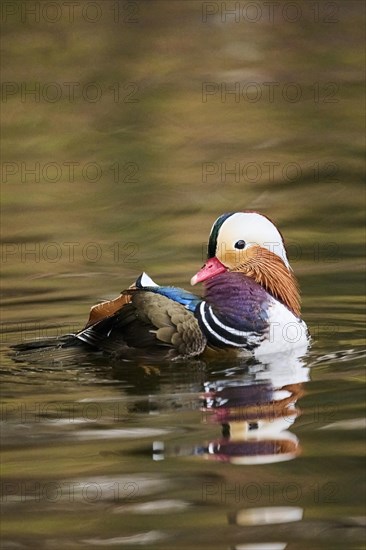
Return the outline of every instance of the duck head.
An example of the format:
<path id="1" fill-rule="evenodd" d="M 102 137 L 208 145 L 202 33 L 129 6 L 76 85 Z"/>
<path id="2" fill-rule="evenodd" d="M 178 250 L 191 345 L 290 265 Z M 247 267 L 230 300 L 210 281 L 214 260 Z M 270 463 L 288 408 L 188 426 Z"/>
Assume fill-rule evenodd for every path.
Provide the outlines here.
<path id="1" fill-rule="evenodd" d="M 192 285 L 205 281 L 225 272 L 240 272 L 252 278 L 273 296 L 281 301 L 298 316 L 300 315 L 300 298 L 297 282 L 294 276 L 288 260 L 283 239 L 281 234 L 273 223 L 267 217 L 256 212 L 234 212 L 221 215 L 214 223 L 211 229 L 208 245 L 208 257 L 206 263 L 201 269 L 191 280 Z"/>

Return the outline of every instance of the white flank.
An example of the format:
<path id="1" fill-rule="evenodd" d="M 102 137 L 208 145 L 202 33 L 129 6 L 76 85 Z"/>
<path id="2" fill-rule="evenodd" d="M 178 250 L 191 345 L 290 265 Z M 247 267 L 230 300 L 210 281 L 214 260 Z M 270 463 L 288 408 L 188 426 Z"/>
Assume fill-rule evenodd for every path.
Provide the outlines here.
<path id="1" fill-rule="evenodd" d="M 296 349 L 302 348 L 305 354 L 309 344 L 308 330 L 304 321 L 295 316 L 288 308 L 279 302 L 272 298 L 269 308 L 269 326 L 268 333 L 260 345 L 254 352 L 255 356 L 259 356 L 273 353 L 290 351 Z"/>

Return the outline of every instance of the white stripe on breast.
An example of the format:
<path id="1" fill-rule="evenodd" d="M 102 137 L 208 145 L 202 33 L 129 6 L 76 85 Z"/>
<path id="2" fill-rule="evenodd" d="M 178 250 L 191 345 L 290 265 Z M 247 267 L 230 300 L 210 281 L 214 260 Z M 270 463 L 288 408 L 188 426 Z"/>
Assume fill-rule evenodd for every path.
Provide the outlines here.
<path id="1" fill-rule="evenodd" d="M 209 306 L 210 313 L 213 319 L 217 325 L 234 335 L 241 336 L 249 336 L 254 334 L 252 333 L 251 333 L 239 330 L 233 328 L 223 324 L 216 316 L 213 312 L 212 308 L 213 307 Z"/>
<path id="2" fill-rule="evenodd" d="M 231 345 L 238 347 L 243 347 L 241 346 L 243 345 L 234 343 L 231 341 L 226 339 L 220 335 L 215 332 L 208 323 L 205 314 L 204 310 L 205 302 L 200 303 L 200 308 L 201 318 L 205 326 L 210 333 L 217 339 L 222 342 L 226 344 Z"/>

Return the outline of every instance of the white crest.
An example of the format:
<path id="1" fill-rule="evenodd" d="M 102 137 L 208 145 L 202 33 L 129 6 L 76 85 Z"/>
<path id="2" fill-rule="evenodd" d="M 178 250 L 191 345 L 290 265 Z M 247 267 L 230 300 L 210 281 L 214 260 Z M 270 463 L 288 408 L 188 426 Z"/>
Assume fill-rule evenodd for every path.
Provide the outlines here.
<path id="1" fill-rule="evenodd" d="M 239 212 L 232 215 L 224 221 L 219 232 L 217 246 L 223 246 L 229 248 L 234 248 L 235 243 L 239 240 L 244 240 L 246 244 L 245 249 L 257 245 L 267 249 L 281 258 L 288 269 L 291 269 L 288 261 L 284 244 L 281 234 L 270 220 L 264 216 L 260 214 L 252 212 Z"/>

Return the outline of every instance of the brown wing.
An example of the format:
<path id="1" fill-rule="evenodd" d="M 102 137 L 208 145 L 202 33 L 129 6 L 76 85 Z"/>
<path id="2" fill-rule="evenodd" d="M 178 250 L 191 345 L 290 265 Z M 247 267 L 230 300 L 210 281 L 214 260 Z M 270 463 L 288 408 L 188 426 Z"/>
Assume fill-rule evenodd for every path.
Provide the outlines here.
<path id="1" fill-rule="evenodd" d="M 131 290 L 136 289 L 135 282 L 129 288 L 122 293 L 116 298 L 112 300 L 108 301 L 104 301 L 93 306 L 90 310 L 89 318 L 87 323 L 84 328 L 90 327 L 92 325 L 101 320 L 111 316 L 119 310 L 126 304 L 131 302 L 131 294 L 127 291 Z"/>
<path id="2" fill-rule="evenodd" d="M 206 345 L 206 340 L 193 313 L 189 311 L 182 305 L 166 297 L 153 292 L 132 288 L 125 292 L 115 300 L 96 305 L 92 308 L 89 320 L 85 328 L 77 334 L 77 338 L 102 350 L 110 352 L 122 351 L 127 346 L 131 348 L 170 348 L 181 356 L 195 356 L 202 353 Z"/>
<path id="3" fill-rule="evenodd" d="M 91 308 L 88 321 L 84 328 L 90 327 L 101 320 L 111 316 L 119 310 L 125 305 L 131 301 L 130 294 L 122 294 L 114 299 L 110 301 L 106 301 L 99 303 L 95 305 Z"/>

